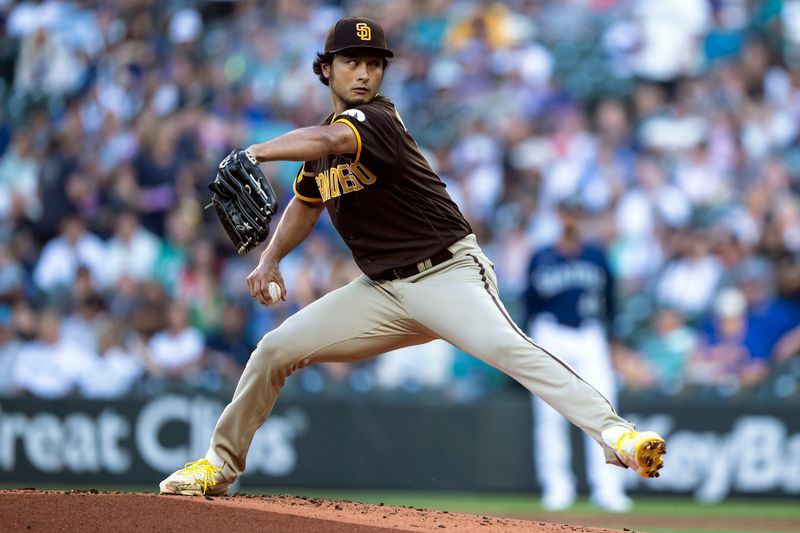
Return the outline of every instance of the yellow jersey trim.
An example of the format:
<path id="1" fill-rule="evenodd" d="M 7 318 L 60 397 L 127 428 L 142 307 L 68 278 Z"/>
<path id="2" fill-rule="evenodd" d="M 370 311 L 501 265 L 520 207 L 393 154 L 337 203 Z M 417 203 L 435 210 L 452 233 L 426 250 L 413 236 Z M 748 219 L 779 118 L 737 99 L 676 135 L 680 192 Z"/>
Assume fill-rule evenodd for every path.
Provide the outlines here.
<path id="1" fill-rule="evenodd" d="M 360 160 L 360 156 L 362 149 L 362 140 L 360 135 L 356 127 L 347 119 L 343 117 L 335 119 L 334 123 L 340 122 L 344 123 L 350 127 L 354 133 L 357 139 L 357 146 L 356 157 L 354 162 L 358 162 Z"/>
<path id="2" fill-rule="evenodd" d="M 302 200 L 307 202 L 318 203 L 323 202 L 322 198 L 312 198 L 301 195 L 297 190 L 297 184 L 298 178 L 302 175 L 305 177 L 313 176 L 313 174 L 309 175 L 304 169 L 304 164 L 293 182 L 293 192 L 295 196 Z"/>
<path id="3" fill-rule="evenodd" d="M 293 191 L 296 197 L 306 202 L 319 203 L 323 201 L 322 198 L 312 198 L 301 195 L 297 190 L 296 185 L 296 180 L 293 186 Z"/>

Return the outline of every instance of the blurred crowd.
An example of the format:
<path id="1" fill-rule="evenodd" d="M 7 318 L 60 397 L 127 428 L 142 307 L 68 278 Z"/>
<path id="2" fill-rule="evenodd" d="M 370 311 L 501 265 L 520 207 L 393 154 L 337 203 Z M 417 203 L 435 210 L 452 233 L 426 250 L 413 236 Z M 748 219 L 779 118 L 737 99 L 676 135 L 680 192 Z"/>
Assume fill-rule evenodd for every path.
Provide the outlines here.
<path id="1" fill-rule="evenodd" d="M 249 298 L 245 278 L 259 257 L 236 256 L 208 204 L 206 185 L 227 152 L 321 120 L 330 112 L 330 96 L 310 69 L 328 28 L 343 15 L 367 15 L 383 23 L 395 55 L 382 85 L 497 266 L 504 302 L 517 316 L 530 254 L 559 237 L 555 206 L 565 197 L 577 197 L 588 215 L 585 238 L 603 243 L 618 281 L 619 315 L 614 326 L 615 365 L 626 390 L 685 395 L 696 389 L 730 396 L 754 391 L 782 398 L 800 395 L 800 0 L 515 0 L 206 1 L 0 1 L 0 395 L 109 398 L 187 388 L 228 392 L 260 337 L 293 312 L 359 274 L 326 216 L 308 240 L 281 263 L 289 301 L 265 309 Z M 310 366 L 286 384 L 307 391 L 442 390 L 455 399 L 468 399 L 509 384 L 505 377 L 438 341 L 361 364 Z M 299 163 L 264 164 L 285 207 Z"/>

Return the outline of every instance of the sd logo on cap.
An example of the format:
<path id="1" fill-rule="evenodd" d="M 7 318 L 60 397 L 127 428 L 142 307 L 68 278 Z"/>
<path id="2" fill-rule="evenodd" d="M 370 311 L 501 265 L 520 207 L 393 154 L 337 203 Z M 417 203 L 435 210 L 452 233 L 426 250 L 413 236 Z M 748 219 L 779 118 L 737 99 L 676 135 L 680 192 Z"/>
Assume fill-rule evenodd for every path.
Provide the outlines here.
<path id="1" fill-rule="evenodd" d="M 361 22 L 356 24 L 357 35 L 360 40 L 364 41 L 370 41 L 372 37 L 371 29 L 367 23 Z"/>

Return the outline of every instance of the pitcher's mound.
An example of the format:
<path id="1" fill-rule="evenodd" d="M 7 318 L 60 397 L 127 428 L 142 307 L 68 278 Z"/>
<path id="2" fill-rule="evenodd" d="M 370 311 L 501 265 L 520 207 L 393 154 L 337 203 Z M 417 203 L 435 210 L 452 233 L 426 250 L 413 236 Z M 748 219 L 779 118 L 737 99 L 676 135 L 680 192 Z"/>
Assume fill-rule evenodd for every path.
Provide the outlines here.
<path id="1" fill-rule="evenodd" d="M 222 533 L 262 531 L 314 533 L 373 533 L 393 531 L 524 532 L 600 532 L 612 530 L 569 526 L 487 516 L 459 514 L 415 508 L 338 501 L 299 496 L 266 496 L 188 497 L 135 493 L 101 493 L 97 491 L 43 491 L 23 489 L 0 491 L 0 524 L 3 531 L 34 531 L 129 532 L 156 531 L 185 533 L 189 531 Z"/>

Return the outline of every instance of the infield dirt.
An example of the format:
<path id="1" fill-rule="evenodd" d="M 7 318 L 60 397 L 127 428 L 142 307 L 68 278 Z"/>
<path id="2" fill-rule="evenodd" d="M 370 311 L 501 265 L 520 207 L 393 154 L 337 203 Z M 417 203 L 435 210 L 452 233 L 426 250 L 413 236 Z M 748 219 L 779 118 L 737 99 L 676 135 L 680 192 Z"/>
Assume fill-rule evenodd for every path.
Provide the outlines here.
<path id="1" fill-rule="evenodd" d="M 44 491 L 23 489 L 0 491 L 0 529 L 5 532 L 29 531 L 132 532 L 150 531 L 177 532 L 225 532 L 263 531 L 297 533 L 373 533 L 394 531 L 523 532 L 570 532 L 597 533 L 617 530 L 572 526 L 490 516 L 459 514 L 415 508 L 322 499 L 302 496 L 263 496 L 189 497 L 134 493 L 109 493 L 94 491 Z"/>

